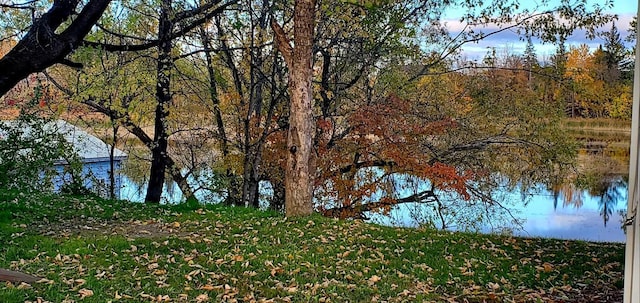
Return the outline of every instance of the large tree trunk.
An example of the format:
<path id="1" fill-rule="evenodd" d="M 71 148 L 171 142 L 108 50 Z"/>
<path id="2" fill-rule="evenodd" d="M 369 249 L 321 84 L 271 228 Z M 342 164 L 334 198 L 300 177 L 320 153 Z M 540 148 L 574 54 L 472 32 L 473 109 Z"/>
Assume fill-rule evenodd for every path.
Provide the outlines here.
<path id="1" fill-rule="evenodd" d="M 165 171 L 167 167 L 167 149 L 168 145 L 167 120 L 169 113 L 169 108 L 172 98 L 170 88 L 170 76 L 172 64 L 171 52 L 172 46 L 171 34 L 172 30 L 172 25 L 170 20 L 172 0 L 163 0 L 161 9 L 160 20 L 158 31 L 159 45 L 157 69 L 156 101 L 154 135 L 154 144 L 151 150 L 152 154 L 152 158 L 149 182 L 145 199 L 146 202 L 155 203 L 159 204 L 165 180 Z"/>
<path id="2" fill-rule="evenodd" d="M 290 103 L 290 111 L 288 135 L 287 139 L 288 155 L 285 176 L 285 215 L 289 217 L 309 215 L 313 212 L 313 175 L 314 169 L 312 163 L 312 140 L 314 129 L 312 110 L 312 52 L 315 15 L 315 0 L 296 0 L 294 11 L 294 47 L 292 48 L 281 27 L 274 22 L 272 24 L 277 40 L 277 46 L 283 55 L 290 71 L 289 81 Z"/>
<path id="3" fill-rule="evenodd" d="M 76 0 L 56 0 L 48 11 L 34 22 L 29 30 L 12 50 L 0 59 L 0 96 L 4 95 L 20 81 L 32 73 L 40 72 L 48 67 L 58 63 L 72 64 L 64 58 L 72 51 L 77 48 L 112 0 L 92 0 L 87 3 L 79 14 L 75 14 L 78 5 L 80 1 Z M 74 14 L 74 20 L 63 30 L 58 29 Z"/>

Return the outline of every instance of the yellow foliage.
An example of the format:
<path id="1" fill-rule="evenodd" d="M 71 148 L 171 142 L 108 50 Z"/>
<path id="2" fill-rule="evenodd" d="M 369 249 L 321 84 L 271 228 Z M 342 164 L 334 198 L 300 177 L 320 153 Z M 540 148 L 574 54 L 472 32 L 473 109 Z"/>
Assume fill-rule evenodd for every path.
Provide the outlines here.
<path id="1" fill-rule="evenodd" d="M 1 58 L 9 52 L 17 43 L 14 39 L 6 39 L 4 40 L 0 40 L 0 58 Z"/>
<path id="2" fill-rule="evenodd" d="M 583 44 L 578 47 L 571 47 L 569 52 L 567 56 L 566 69 L 565 77 L 566 76 L 576 81 L 591 81 L 594 79 L 589 75 L 588 71 L 593 70 L 595 63 L 595 59 L 590 53 L 587 45 Z"/>
<path id="3" fill-rule="evenodd" d="M 244 155 L 240 153 L 230 153 L 226 157 L 225 156 L 223 161 L 218 161 L 219 167 L 221 170 L 225 170 L 229 169 L 232 173 L 236 174 L 241 175 L 244 169 L 243 165 L 244 161 Z"/>
<path id="4" fill-rule="evenodd" d="M 238 112 L 241 102 L 241 97 L 237 92 L 233 91 L 231 92 L 226 92 L 221 94 L 219 98 L 220 98 L 220 103 L 219 107 L 221 112 L 226 113 Z"/>

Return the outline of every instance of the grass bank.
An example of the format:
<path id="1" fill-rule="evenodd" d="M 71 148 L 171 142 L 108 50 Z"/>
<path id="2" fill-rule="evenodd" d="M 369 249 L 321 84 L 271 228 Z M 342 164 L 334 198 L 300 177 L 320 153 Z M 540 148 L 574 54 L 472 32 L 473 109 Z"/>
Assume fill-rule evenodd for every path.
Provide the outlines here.
<path id="1" fill-rule="evenodd" d="M 0 267 L 28 273 L 43 278 L 32 284 L 0 283 L 0 302 L 346 302 L 612 302 L 621 301 L 624 245 L 541 239 L 531 239 L 385 227 L 354 221 L 341 221 L 315 216 L 299 219 L 287 219 L 276 213 L 245 209 L 214 206 L 203 208 L 182 206 L 168 207 L 109 201 L 94 198 L 23 194 L 0 192 Z"/>

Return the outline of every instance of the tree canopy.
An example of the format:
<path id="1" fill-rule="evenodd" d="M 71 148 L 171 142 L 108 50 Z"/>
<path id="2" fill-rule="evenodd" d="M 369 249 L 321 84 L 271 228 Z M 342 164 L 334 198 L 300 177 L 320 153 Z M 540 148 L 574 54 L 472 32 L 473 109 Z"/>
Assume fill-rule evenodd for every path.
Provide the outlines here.
<path id="1" fill-rule="evenodd" d="M 82 2 L 61 0 L 49 4 L 40 1 L 1 5 L 9 13 L 0 17 L 4 55 L 0 60 L 0 95 L 11 95 L 10 89 L 32 73 L 44 72 L 39 78 L 51 84 L 72 105 L 82 104 L 82 111 L 96 111 L 127 130 L 140 142 L 140 157 L 149 161 L 147 201 L 159 202 L 166 174 L 172 178 L 187 197 L 205 189 L 230 205 L 260 207 L 261 186 L 266 182 L 273 191 L 269 207 L 295 215 L 319 211 L 328 216 L 364 218 L 369 211 L 386 212 L 401 202 L 433 205 L 442 227 L 447 227 L 446 216 L 456 216 L 456 205 L 485 207 L 499 203 L 494 195 L 500 187 L 513 187 L 519 182 L 551 182 L 568 171 L 576 148 L 558 127 L 568 107 L 573 115 L 625 117 L 629 113 L 624 83 L 624 47 L 614 27 L 604 35 L 608 42 L 598 51 L 574 47 L 560 51 L 553 62 L 543 62 L 536 57 L 531 40 L 562 44 L 577 28 L 595 38 L 599 28 L 615 18 L 605 13 L 611 2 L 590 6 L 584 1 L 543 2 L 531 8 L 510 0 L 478 1 L 292 1 L 213 0 L 199 3 L 167 0 L 151 3 L 132 0 L 112 4 L 103 0 Z M 525 54 L 499 54 L 491 49 L 482 62 L 465 61 L 460 55 L 466 45 L 509 30 L 520 34 L 529 45 Z M 447 9 L 465 8 L 457 21 L 462 26 L 450 30 Z"/>

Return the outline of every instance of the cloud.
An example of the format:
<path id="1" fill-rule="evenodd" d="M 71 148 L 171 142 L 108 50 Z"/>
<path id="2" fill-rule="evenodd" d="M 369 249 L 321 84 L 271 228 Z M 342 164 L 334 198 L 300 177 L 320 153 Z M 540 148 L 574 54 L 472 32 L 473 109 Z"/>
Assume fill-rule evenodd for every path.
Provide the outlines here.
<path id="1" fill-rule="evenodd" d="M 498 54 L 523 54 L 526 47 L 526 41 L 514 30 L 506 30 L 501 32 L 491 35 L 480 41 L 465 44 L 462 48 L 462 55 L 468 59 L 475 60 L 481 60 L 491 49 L 495 49 Z M 585 44 L 591 49 L 595 49 L 605 41 L 600 37 L 593 39 L 588 39 L 586 30 L 576 30 L 569 38 L 566 43 L 567 47 Z M 635 14 L 627 13 L 618 15 L 618 19 L 615 23 L 620 35 L 623 40 L 629 35 L 630 23 Z M 534 47 L 536 52 L 541 59 L 549 57 L 556 51 L 557 45 L 549 43 L 544 43 L 534 38 Z M 467 24 L 454 19 L 450 19 L 442 21 L 452 37 L 463 31 L 468 31 L 469 27 Z M 476 28 L 476 30 L 488 33 L 500 31 L 501 27 L 495 24 L 487 24 Z M 598 29 L 598 32 L 607 32 L 611 27 L 610 23 Z"/>

